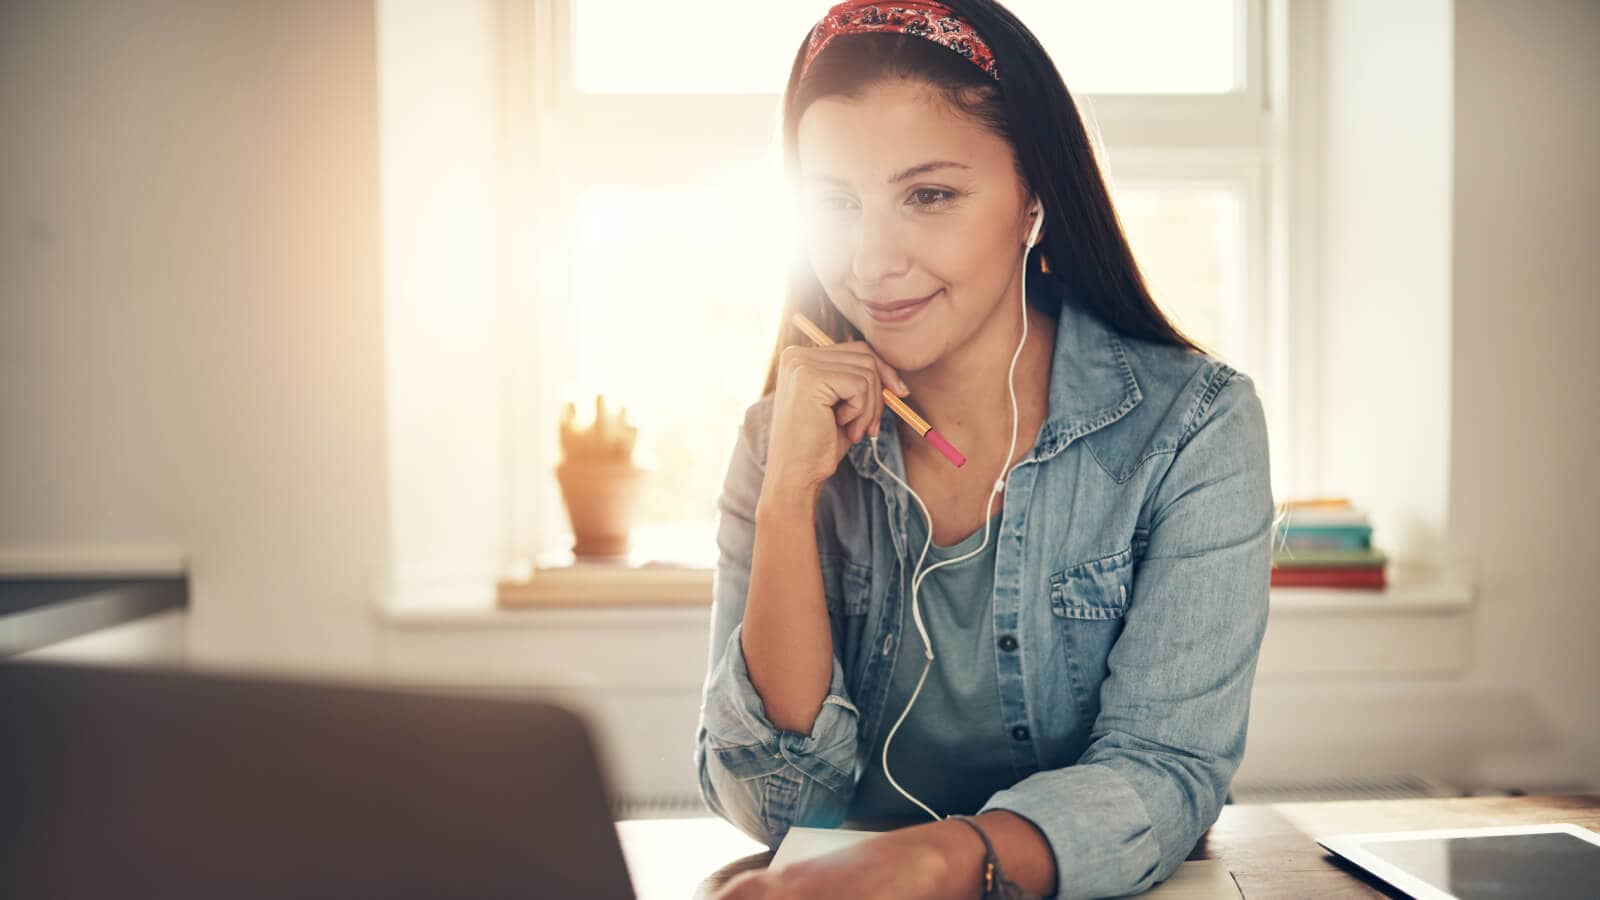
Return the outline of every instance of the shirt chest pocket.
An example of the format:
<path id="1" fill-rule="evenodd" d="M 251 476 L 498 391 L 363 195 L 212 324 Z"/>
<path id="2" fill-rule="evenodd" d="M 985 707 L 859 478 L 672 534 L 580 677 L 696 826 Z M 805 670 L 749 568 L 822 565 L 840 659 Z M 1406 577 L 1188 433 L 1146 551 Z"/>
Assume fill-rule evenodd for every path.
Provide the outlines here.
<path id="1" fill-rule="evenodd" d="M 1049 595 L 1052 612 L 1059 618 L 1079 620 L 1108 620 L 1121 618 L 1126 611 L 1131 590 L 1134 565 L 1133 548 L 1131 544 L 1119 552 L 1064 568 L 1050 575 Z"/>
<path id="2" fill-rule="evenodd" d="M 1073 696 L 1080 733 L 1086 736 L 1099 711 L 1101 685 L 1109 673 L 1110 652 L 1121 633 L 1132 592 L 1135 548 L 1131 545 L 1119 552 L 1066 567 L 1049 575 L 1049 596 L 1060 662 L 1069 676 L 1065 681 Z"/>
<path id="3" fill-rule="evenodd" d="M 826 605 L 831 616 L 856 616 L 864 614 L 869 606 L 871 587 L 871 569 L 867 566 L 833 554 L 819 554 Z"/>

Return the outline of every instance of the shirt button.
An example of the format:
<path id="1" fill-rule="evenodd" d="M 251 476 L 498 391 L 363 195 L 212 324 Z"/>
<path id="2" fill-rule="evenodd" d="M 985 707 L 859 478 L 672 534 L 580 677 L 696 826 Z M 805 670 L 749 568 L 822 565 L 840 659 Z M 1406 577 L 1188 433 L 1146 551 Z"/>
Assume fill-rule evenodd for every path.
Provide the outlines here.
<path id="1" fill-rule="evenodd" d="M 1012 736 L 1019 741 L 1028 740 L 1029 736 L 1029 729 L 1025 726 L 1016 726 L 1012 731 Z"/>
<path id="2" fill-rule="evenodd" d="M 1009 652 L 1014 651 L 1018 645 L 1016 640 L 1013 636 L 1008 634 L 1001 637 L 998 642 L 999 647 L 1004 651 Z"/>

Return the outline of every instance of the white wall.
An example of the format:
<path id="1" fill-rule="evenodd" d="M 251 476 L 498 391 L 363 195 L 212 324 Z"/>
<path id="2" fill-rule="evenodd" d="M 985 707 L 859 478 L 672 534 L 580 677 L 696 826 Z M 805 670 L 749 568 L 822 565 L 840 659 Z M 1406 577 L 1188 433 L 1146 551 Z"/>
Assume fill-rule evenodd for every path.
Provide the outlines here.
<path id="1" fill-rule="evenodd" d="M 371 665 L 370 582 L 388 568 L 383 342 L 379 281 L 378 114 L 374 11 L 371 2 L 71 2 L 40 0 L 0 4 L 0 503 L 0 546 L 17 559 L 37 548 L 167 545 L 188 553 L 192 575 L 191 655 L 199 662 L 350 668 Z"/>
<path id="2" fill-rule="evenodd" d="M 448 4 L 418 0 L 377 0 L 384 247 L 385 369 L 388 414 L 389 488 L 394 577 L 383 589 L 387 599 L 401 603 L 489 603 L 506 554 L 508 481 L 506 475 L 502 377 L 517 348 L 503 356 L 498 269 L 500 131 L 496 4 L 493 0 L 454 0 Z"/>
<path id="3" fill-rule="evenodd" d="M 1396 557 L 1433 559 L 1445 548 L 1449 447 L 1450 335 L 1452 3 L 1448 0 L 1341 0 L 1297 6 L 1297 15 L 1322 10 L 1325 70 L 1321 86 L 1320 291 L 1323 375 L 1318 478 L 1324 493 L 1352 496 L 1373 513 L 1375 543 Z"/>
<path id="4" fill-rule="evenodd" d="M 1486 0 L 1459 0 L 1456 11 L 1453 363 L 1450 502 L 1452 538 L 1478 561 L 1483 603 L 1479 615 L 1475 681 L 1517 693 L 1561 737 L 1600 783 L 1600 651 L 1600 479 L 1594 454 L 1600 436 L 1600 191 L 1600 4 L 1571 0 L 1508 4 Z"/>

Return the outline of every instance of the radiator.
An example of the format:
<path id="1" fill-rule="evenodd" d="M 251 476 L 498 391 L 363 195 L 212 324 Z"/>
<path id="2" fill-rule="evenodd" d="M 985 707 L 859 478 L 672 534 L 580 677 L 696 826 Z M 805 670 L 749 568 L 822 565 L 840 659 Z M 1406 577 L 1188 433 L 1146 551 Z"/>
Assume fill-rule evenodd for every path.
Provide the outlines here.
<path id="1" fill-rule="evenodd" d="M 1464 792 L 1437 779 L 1421 775 L 1399 775 L 1382 777 L 1302 779 L 1276 782 L 1235 783 L 1233 787 L 1233 803 L 1266 803 L 1433 798 L 1463 796 Z"/>
<path id="2" fill-rule="evenodd" d="M 685 818 L 714 815 L 705 805 L 698 793 L 688 794 L 626 795 L 613 798 L 610 804 L 613 819 Z"/>

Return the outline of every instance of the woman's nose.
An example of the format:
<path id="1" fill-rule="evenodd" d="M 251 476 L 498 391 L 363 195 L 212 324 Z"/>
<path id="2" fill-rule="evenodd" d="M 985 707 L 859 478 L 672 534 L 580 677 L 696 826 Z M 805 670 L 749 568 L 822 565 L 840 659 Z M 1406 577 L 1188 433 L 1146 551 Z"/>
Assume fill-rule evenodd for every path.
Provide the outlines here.
<path id="1" fill-rule="evenodd" d="M 911 257 L 905 244 L 904 236 L 892 215 L 879 213 L 863 215 L 856 247 L 852 256 L 852 274 L 862 285 L 872 284 L 903 274 L 909 269 Z"/>

